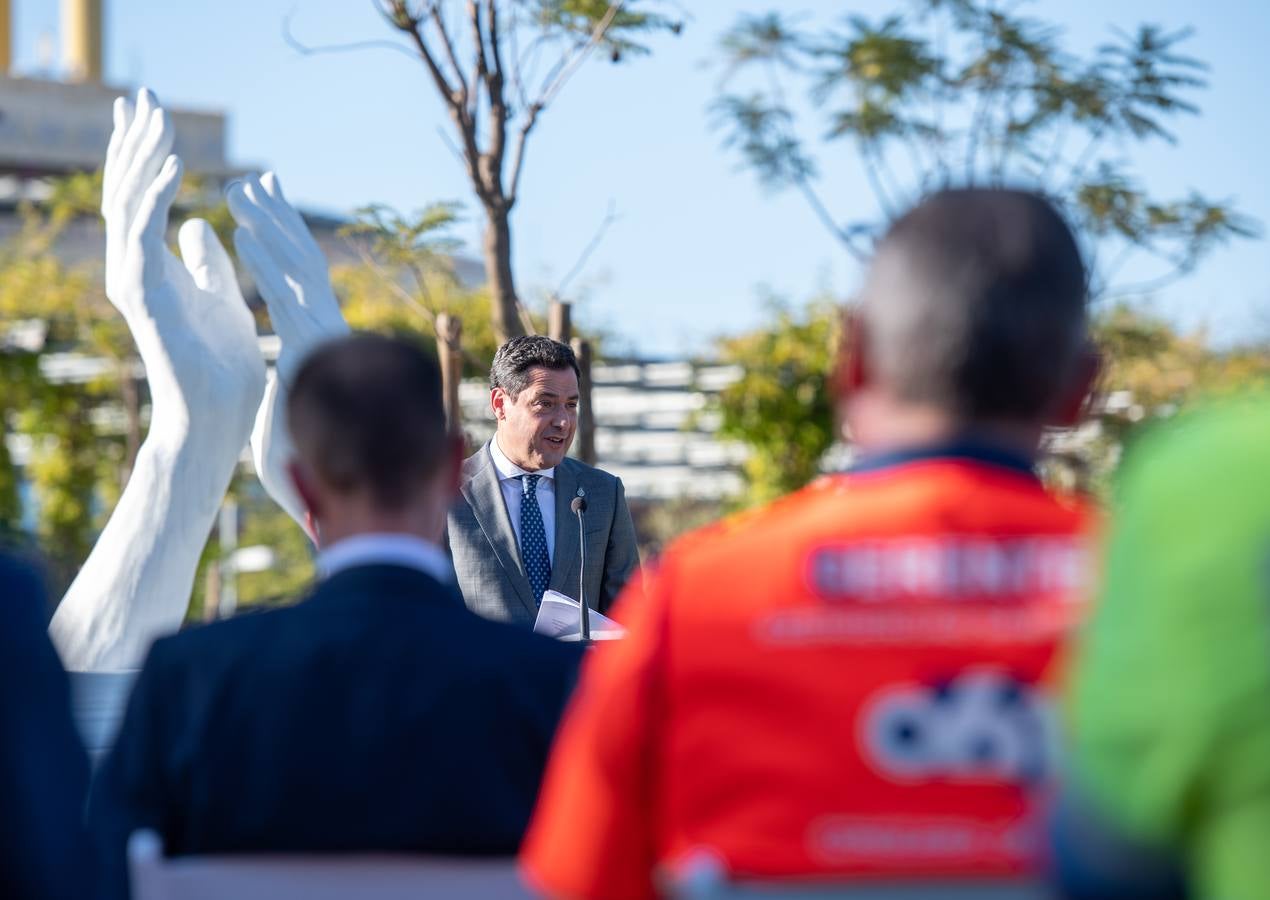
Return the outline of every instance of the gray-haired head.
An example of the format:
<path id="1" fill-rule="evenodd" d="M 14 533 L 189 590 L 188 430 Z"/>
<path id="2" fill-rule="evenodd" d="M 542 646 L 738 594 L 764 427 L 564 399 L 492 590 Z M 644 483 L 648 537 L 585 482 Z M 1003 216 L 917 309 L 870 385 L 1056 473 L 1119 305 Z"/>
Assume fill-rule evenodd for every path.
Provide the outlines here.
<path id="1" fill-rule="evenodd" d="M 490 389 L 501 388 L 514 400 L 529 383 L 528 373 L 534 366 L 558 371 L 571 368 L 580 380 L 581 375 L 574 353 L 568 345 L 540 335 L 526 335 L 509 340 L 496 351 L 490 373 Z"/>
<path id="2" fill-rule="evenodd" d="M 898 400 L 935 407 L 966 421 L 1030 421 L 1046 416 L 1061 398 L 1081 363 L 1087 337 L 1086 274 L 1075 239 L 1065 222 L 1049 203 L 1036 194 L 1014 190 L 969 189 L 940 191 L 897 219 L 880 243 L 861 297 L 861 314 L 868 336 L 868 371 Z"/>

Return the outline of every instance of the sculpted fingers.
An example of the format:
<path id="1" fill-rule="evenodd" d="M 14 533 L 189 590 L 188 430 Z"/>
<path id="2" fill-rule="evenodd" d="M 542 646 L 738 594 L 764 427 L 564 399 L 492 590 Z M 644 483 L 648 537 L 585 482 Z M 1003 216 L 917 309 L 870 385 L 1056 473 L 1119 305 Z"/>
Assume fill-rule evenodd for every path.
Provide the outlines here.
<path id="1" fill-rule="evenodd" d="M 138 93 L 135 105 L 129 104 L 131 111 L 124 134 L 119 144 L 112 170 L 110 203 L 117 215 L 120 202 L 123 198 L 121 194 L 122 184 L 136 158 L 138 150 L 148 131 L 154 113 L 158 107 L 156 98 L 149 90 L 142 88 Z"/>
<path id="2" fill-rule="evenodd" d="M 265 302 L 275 330 L 286 340 L 296 329 L 296 309 L 298 301 L 283 271 L 272 257 L 250 232 L 240 226 L 234 233 L 234 243 L 239 259 L 246 268 Z"/>
<path id="3" fill-rule="evenodd" d="M 106 217 L 120 174 L 118 170 L 120 165 L 119 160 L 121 149 L 134 116 L 133 105 L 126 97 L 118 97 L 113 104 L 113 128 L 107 150 L 105 163 L 103 169 L 102 214 Z"/>
<path id="4" fill-rule="evenodd" d="M 284 222 L 278 202 L 266 192 L 258 179 L 250 176 L 243 184 L 243 192 L 253 211 L 242 224 L 252 232 L 253 236 L 287 267 L 289 274 L 298 279 L 311 274 L 315 267 L 321 267 L 321 276 L 325 276 L 325 261 L 305 251 L 301 241 L 308 238 L 307 228 L 302 227 L 298 233 Z"/>
<path id="5" fill-rule="evenodd" d="M 133 158 L 129 161 L 126 156 L 121 159 L 128 167 L 119 185 L 114 205 L 117 214 L 122 214 L 124 227 L 130 232 L 134 230 L 132 223 L 133 217 L 139 215 L 140 201 L 164 166 L 173 146 L 175 136 L 168 114 L 164 110 L 156 108 L 149 117 Z"/>
<path id="6" fill-rule="evenodd" d="M 180 185 L 183 167 L 180 158 L 174 155 L 168 155 L 159 172 L 140 199 L 135 220 L 129 234 L 131 240 L 139 241 L 144 249 L 156 248 L 161 251 L 166 249 L 165 236 L 170 210 Z"/>
<path id="7" fill-rule="evenodd" d="M 299 213 L 285 198 L 280 181 L 276 173 L 270 171 L 265 173 L 259 178 L 259 183 L 270 203 L 275 217 L 283 227 L 291 233 L 296 244 L 315 264 L 325 266 L 325 260 L 308 227 Z"/>
<path id="8" fill-rule="evenodd" d="M 178 234 L 178 242 L 183 263 L 198 287 L 204 291 L 236 301 L 247 312 L 231 260 L 215 232 L 207 221 L 197 218 L 186 221 L 181 227 Z"/>

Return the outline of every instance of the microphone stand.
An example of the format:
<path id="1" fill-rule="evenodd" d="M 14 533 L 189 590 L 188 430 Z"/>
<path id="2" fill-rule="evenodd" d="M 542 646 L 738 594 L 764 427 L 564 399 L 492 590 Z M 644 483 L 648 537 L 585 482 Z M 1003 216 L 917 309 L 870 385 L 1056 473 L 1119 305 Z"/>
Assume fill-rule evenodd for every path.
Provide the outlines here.
<path id="1" fill-rule="evenodd" d="M 579 550 L 580 558 L 579 591 L 581 638 L 581 643 L 588 645 L 592 642 L 591 637 L 589 607 L 585 595 L 585 539 L 583 514 L 587 506 L 585 498 L 581 497 L 575 497 L 570 506 L 577 516 L 579 528 Z"/>

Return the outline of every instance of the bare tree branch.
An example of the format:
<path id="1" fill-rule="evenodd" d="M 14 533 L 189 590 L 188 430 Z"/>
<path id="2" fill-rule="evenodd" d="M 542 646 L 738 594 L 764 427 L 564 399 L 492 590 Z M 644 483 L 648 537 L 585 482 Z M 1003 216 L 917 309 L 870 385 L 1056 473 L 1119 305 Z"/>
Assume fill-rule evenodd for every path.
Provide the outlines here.
<path id="1" fill-rule="evenodd" d="M 385 14 L 390 24 L 409 38 L 414 46 L 418 57 L 422 60 L 447 104 L 453 110 L 459 102 L 456 91 L 438 65 L 428 45 L 420 28 L 421 20 L 417 17 L 410 15 L 404 0 L 393 0 L 391 5 L 392 15 Z"/>
<path id="2" fill-rule="evenodd" d="M 893 206 L 901 208 L 906 205 L 904 191 L 890 166 L 880 141 L 875 144 L 874 154 L 877 164 L 881 183 L 886 184 L 888 189 L 888 194 L 892 199 Z"/>
<path id="3" fill-rule="evenodd" d="M 606 213 L 590 240 L 579 255 L 573 266 L 557 286 L 551 296 L 557 299 L 562 296 L 569 283 L 580 273 L 590 258 L 599 247 L 609 229 L 619 217 L 616 212 L 616 206 L 614 201 L 610 199 Z"/>
<path id="4" fill-rule="evenodd" d="M 1162 289 L 1189 275 L 1192 269 L 1188 266 L 1180 265 L 1156 277 L 1137 282 L 1105 289 L 1104 295 L 1110 297 L 1150 294 Z"/>
<path id="5" fill-rule="evenodd" d="M 836 221 L 811 183 L 805 175 L 795 175 L 794 182 L 821 222 L 846 248 L 851 255 L 859 262 L 867 262 L 870 257 L 868 253 L 858 247 L 854 236 Z"/>
<path id="6" fill-rule="evenodd" d="M 519 101 L 521 112 L 529 107 L 529 103 L 524 84 L 523 71 L 524 59 L 520 52 L 518 34 L 519 30 L 516 20 L 516 7 L 512 6 L 513 22 L 507 33 L 510 44 L 511 68 L 511 80 Z"/>
<path id="7" fill-rule="evenodd" d="M 1098 285 L 1096 290 L 1091 290 L 1091 294 L 1096 298 L 1102 296 L 1106 291 L 1107 285 L 1113 282 L 1123 266 L 1138 248 L 1131 242 L 1126 242 L 1126 244 L 1112 261 L 1098 271 Z"/>
<path id="8" fill-rule="evenodd" d="M 484 162 L 485 176 L 496 199 L 503 209 L 510 209 L 509 191 L 504 190 L 503 177 L 508 117 L 497 32 L 498 24 L 495 0 L 486 0 L 486 20 L 489 31 L 490 57 L 483 66 L 488 98 L 489 145 Z M 478 26 L 478 14 L 475 0 L 472 0 L 473 19 L 474 27 Z M 484 38 L 478 35 L 478 40 L 484 45 Z"/>
<path id="9" fill-rule="evenodd" d="M 969 128 L 965 164 L 965 176 L 967 186 L 974 186 L 979 152 L 980 135 L 986 119 L 988 107 L 988 90 L 981 88 L 978 92 L 975 110 L 973 114 Z"/>
<path id="10" fill-rule="evenodd" d="M 1105 132 L 1105 126 L 1099 126 L 1091 135 L 1089 140 L 1081 154 L 1070 168 L 1067 179 L 1060 189 L 1060 194 L 1066 195 L 1074 189 L 1092 161 L 1096 150 L 1101 145 Z"/>
<path id="11" fill-rule="evenodd" d="M 468 0 L 468 11 L 472 34 L 474 54 L 472 82 L 474 89 L 469 105 L 469 116 L 475 121 L 479 111 L 480 93 L 479 86 L 488 86 L 487 81 L 488 66 L 483 32 L 481 23 L 480 6 L 477 0 Z"/>
<path id="12" fill-rule="evenodd" d="M 510 173 L 508 196 L 508 207 L 513 206 L 518 198 L 518 192 L 520 176 L 523 166 L 524 154 L 528 136 L 536 124 L 537 118 L 543 107 L 539 102 L 535 101 L 528 107 L 514 143 Z"/>
<path id="13" fill-rule="evenodd" d="M 322 45 L 309 45 L 299 40 L 295 35 L 291 26 L 295 13 L 294 8 L 284 18 L 282 25 L 282 38 L 295 51 L 306 56 L 359 51 L 369 49 L 389 49 L 401 53 L 414 60 L 417 54 L 408 47 L 392 40 L 377 39 Z"/>
<path id="14" fill-rule="evenodd" d="M 1062 153 L 1065 147 L 1071 120 L 1063 117 L 1055 129 L 1055 137 L 1049 153 L 1037 179 L 1042 183 L 1047 182 L 1054 167 L 1062 157 Z"/>
<path id="15" fill-rule="evenodd" d="M 458 60 L 453 42 L 440 11 L 440 5 L 433 1 L 430 5 L 430 12 L 434 25 L 440 36 L 449 62 L 459 83 L 459 89 L 461 96 L 459 102 L 466 104 L 469 93 L 469 86 Z"/>
<path id="16" fill-rule="evenodd" d="M 491 75 L 496 76 L 501 80 L 504 72 L 501 54 L 497 3 L 493 0 L 486 0 L 486 16 L 488 23 L 490 37 L 489 44 L 491 59 Z"/>
<path id="17" fill-rule="evenodd" d="M 444 101 L 463 142 L 463 158 L 475 191 L 483 202 L 488 202 L 488 192 L 481 178 L 481 153 L 477 145 L 475 124 L 468 115 L 466 107 L 441 70 L 428 46 L 421 28 L 421 19 L 409 13 L 405 0 L 388 0 L 389 5 L 381 8 L 381 12 L 392 26 L 406 35 L 414 45 L 416 54 L 424 63 Z"/>
<path id="18" fill-rule="evenodd" d="M 527 107 L 513 147 L 509 180 L 508 201 L 509 208 L 516 202 L 526 143 L 529 136 L 537 122 L 539 113 L 548 106 L 592 51 L 601 42 L 626 0 L 618 0 L 610 4 L 605 14 L 597 23 L 586 41 L 575 45 L 563 54 L 547 75 L 539 95 Z"/>
<path id="19" fill-rule="evenodd" d="M 884 215 L 888 221 L 895 219 L 895 204 L 882 180 L 879 165 L 881 154 L 879 150 L 871 144 L 863 144 L 860 149 L 860 154 L 864 167 L 866 176 L 878 200 Z"/>
<path id="20" fill-rule="evenodd" d="M 612 23 L 625 4 L 625 0 L 618 0 L 610 4 L 605 14 L 594 27 L 589 38 L 585 43 L 577 45 L 566 55 L 566 64 L 558 69 L 553 81 L 548 84 L 540 96 L 539 101 L 542 107 L 548 106 L 597 45 L 602 41 Z"/>
<path id="21" fill-rule="evenodd" d="M 455 143 L 447 131 L 438 124 L 436 130 L 443 143 L 452 153 L 462 166 L 467 164 L 461 149 Z"/>

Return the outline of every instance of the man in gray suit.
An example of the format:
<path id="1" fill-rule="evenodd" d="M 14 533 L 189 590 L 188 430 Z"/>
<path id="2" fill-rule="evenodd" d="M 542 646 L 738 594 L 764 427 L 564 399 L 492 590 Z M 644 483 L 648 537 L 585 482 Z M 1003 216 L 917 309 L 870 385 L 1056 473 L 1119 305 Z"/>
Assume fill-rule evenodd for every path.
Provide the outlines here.
<path id="1" fill-rule="evenodd" d="M 544 590 L 550 589 L 579 600 L 580 557 L 579 524 L 571 506 L 575 498 L 584 498 L 585 590 L 587 605 L 604 613 L 639 566 L 636 539 L 621 480 L 566 456 L 576 432 L 580 373 L 570 347 L 542 336 L 524 336 L 509 341 L 497 351 L 491 370 L 491 403 L 496 419 L 496 435 L 463 464 L 460 499 L 448 515 L 448 538 L 459 586 L 468 608 L 484 616 L 532 628 Z"/>

